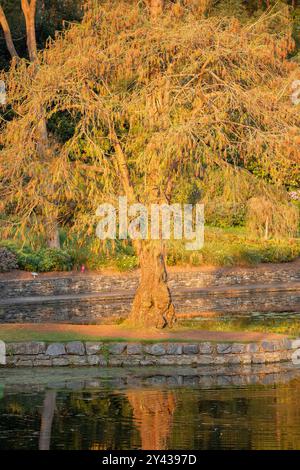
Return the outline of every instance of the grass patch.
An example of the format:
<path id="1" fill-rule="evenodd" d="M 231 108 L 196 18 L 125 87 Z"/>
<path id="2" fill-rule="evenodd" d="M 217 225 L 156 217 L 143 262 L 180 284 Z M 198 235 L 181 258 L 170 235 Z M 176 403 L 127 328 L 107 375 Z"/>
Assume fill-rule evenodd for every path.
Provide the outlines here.
<path id="1" fill-rule="evenodd" d="M 203 266 L 207 265 L 224 266 L 247 266 L 256 265 L 260 263 L 274 263 L 289 262 L 300 256 L 300 238 L 291 239 L 265 240 L 250 238 L 247 234 L 246 230 L 240 227 L 227 229 L 212 227 L 205 227 L 205 240 L 204 247 L 200 250 L 191 252 L 186 250 L 184 244 L 180 241 L 175 241 L 170 244 L 168 255 L 168 265 L 182 265 Z"/>
<path id="2" fill-rule="evenodd" d="M 295 319 L 291 318 L 287 319 L 276 318 L 272 319 L 253 319 L 255 318 L 247 319 L 226 319 L 212 320 L 185 320 L 180 322 L 180 327 L 182 331 L 183 329 L 190 330 L 209 331 L 230 332 L 250 332 L 271 333 L 288 335 L 292 337 L 300 337 L 300 319 Z"/>
<path id="3" fill-rule="evenodd" d="M 147 339 L 139 337 L 137 332 L 136 337 L 127 337 L 124 330 L 124 336 L 121 335 L 117 337 L 104 336 L 98 335 L 91 335 L 78 332 L 65 331 L 40 331 L 28 329 L 22 329 L 22 327 L 9 328 L 9 329 L 1 325 L 0 328 L 0 340 L 1 340 L 7 343 L 14 342 L 21 342 L 42 341 L 48 343 L 58 342 L 83 341 L 97 341 L 105 343 L 118 342 L 141 342 L 146 344 L 150 344 L 162 342 L 164 343 L 169 342 L 195 342 L 195 339 L 182 339 L 178 337 L 174 338 L 163 338 Z M 175 329 L 171 332 L 181 332 L 179 330 Z M 186 331 L 186 329 L 182 330 L 181 331 Z"/>

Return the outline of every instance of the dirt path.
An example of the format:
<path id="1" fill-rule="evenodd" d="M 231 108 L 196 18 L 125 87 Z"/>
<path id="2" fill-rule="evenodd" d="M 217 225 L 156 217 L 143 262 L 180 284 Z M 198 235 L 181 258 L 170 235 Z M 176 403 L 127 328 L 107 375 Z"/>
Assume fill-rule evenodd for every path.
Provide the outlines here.
<path id="1" fill-rule="evenodd" d="M 81 335 L 85 338 L 89 338 L 92 340 L 96 338 L 134 340 L 157 340 L 161 341 L 176 340 L 198 341 L 235 342 L 255 342 L 259 341 L 280 339 L 286 336 L 272 333 L 250 332 L 220 332 L 200 330 L 165 330 L 161 331 L 153 330 L 140 330 L 131 329 L 116 325 L 82 325 L 60 324 L 4 324 L 0 326 L 0 338 L 2 333 L 7 333 L 16 331 L 21 332 L 26 332 L 54 334 L 59 333 Z"/>

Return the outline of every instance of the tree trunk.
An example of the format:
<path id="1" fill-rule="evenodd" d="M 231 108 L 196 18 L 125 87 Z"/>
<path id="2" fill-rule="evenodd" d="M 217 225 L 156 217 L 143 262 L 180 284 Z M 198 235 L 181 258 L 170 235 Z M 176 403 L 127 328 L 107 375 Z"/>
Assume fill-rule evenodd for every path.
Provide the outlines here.
<path id="1" fill-rule="evenodd" d="M 36 0 L 21 0 L 22 9 L 24 14 L 26 25 L 26 29 L 27 45 L 30 61 L 34 63 L 37 58 L 37 46 L 36 41 L 35 24 L 36 4 Z"/>
<path id="2" fill-rule="evenodd" d="M 60 244 L 59 231 L 57 219 L 55 216 L 51 216 L 53 217 L 48 217 L 46 220 L 46 226 L 47 242 L 47 246 L 50 248 L 60 249 L 61 248 Z"/>
<path id="3" fill-rule="evenodd" d="M 6 43 L 7 48 L 12 58 L 17 58 L 18 54 L 15 48 L 12 37 L 9 25 L 6 18 L 5 14 L 0 4 L 0 23 L 2 27 Z"/>
<path id="4" fill-rule="evenodd" d="M 165 256 L 161 240 L 160 242 L 136 240 L 134 244 L 140 262 L 141 274 L 141 281 L 134 300 L 132 310 L 128 319 L 127 323 L 135 326 L 163 328 L 167 326 L 171 328 L 175 320 L 175 311 L 167 284 L 167 274 L 165 262 Z M 123 186 L 125 194 L 131 204 L 136 202 L 133 185 L 131 180 L 126 157 L 114 128 L 112 124 L 111 129 L 111 137 L 115 150 L 116 161 L 115 161 L 120 177 L 120 181 Z"/>
<path id="5" fill-rule="evenodd" d="M 172 301 L 170 291 L 167 284 L 167 275 L 164 251 L 161 246 L 145 242 L 140 244 L 139 255 L 141 274 L 140 284 L 137 291 L 134 299 L 132 309 L 127 323 L 136 326 L 162 328 L 167 327 L 172 327 L 175 321 L 175 310 Z"/>

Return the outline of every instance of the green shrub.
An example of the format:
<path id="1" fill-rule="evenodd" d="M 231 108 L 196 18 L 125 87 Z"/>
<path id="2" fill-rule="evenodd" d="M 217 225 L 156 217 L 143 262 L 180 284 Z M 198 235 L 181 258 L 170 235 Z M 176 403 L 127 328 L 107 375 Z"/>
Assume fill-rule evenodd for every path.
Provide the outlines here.
<path id="1" fill-rule="evenodd" d="M 10 271 L 14 269 L 18 269 L 18 267 L 17 256 L 11 251 L 8 248 L 4 247 L 0 247 L 0 272 L 6 272 Z"/>
<path id="2" fill-rule="evenodd" d="M 63 250 L 46 248 L 35 250 L 29 246 L 18 247 L 14 242 L 9 241 L 5 241 L 0 244 L 6 248 L 0 248 L 1 249 L 5 249 L 11 253 L 15 258 L 17 262 L 17 267 L 26 271 L 46 272 L 53 271 L 68 271 L 72 269 L 73 265 L 73 260 L 71 255 L 67 252 Z"/>
<path id="3" fill-rule="evenodd" d="M 119 255 L 116 260 L 116 266 L 119 271 L 126 271 L 134 269 L 138 267 L 139 263 L 138 259 L 136 256 L 132 256 L 124 254 L 125 255 Z"/>
<path id="4" fill-rule="evenodd" d="M 73 261 L 71 256 L 66 252 L 62 250 L 56 249 L 52 249 L 46 248 L 48 249 L 43 249 L 38 252 L 40 259 L 38 269 L 40 272 L 59 271 L 68 271 L 72 269 L 73 265 Z"/>

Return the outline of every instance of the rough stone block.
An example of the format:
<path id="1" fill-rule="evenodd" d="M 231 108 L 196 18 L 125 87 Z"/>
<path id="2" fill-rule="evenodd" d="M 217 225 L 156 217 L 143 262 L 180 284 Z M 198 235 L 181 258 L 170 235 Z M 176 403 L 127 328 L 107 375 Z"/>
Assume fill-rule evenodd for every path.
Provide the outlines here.
<path id="1" fill-rule="evenodd" d="M 69 363 L 72 365 L 86 365 L 87 363 L 87 358 L 85 356 L 75 355 L 74 356 L 73 354 L 68 356 Z"/>
<path id="2" fill-rule="evenodd" d="M 183 347 L 183 354 L 189 355 L 198 354 L 199 350 L 199 348 L 198 344 L 184 344 Z"/>
<path id="3" fill-rule="evenodd" d="M 32 367 L 33 365 L 33 364 L 32 360 L 18 360 L 16 364 L 19 367 Z"/>
<path id="4" fill-rule="evenodd" d="M 123 354 L 126 348 L 127 344 L 125 343 L 112 343 L 108 345 L 108 352 L 113 355 L 118 355 Z"/>
<path id="5" fill-rule="evenodd" d="M 144 347 L 144 351 L 145 353 L 153 355 L 158 356 L 164 355 L 166 352 L 166 348 L 164 344 L 154 344 L 152 345 L 145 345 Z"/>
<path id="6" fill-rule="evenodd" d="M 267 352 L 271 352 L 275 351 L 275 344 L 277 344 L 273 341 L 263 341 L 261 344 L 261 346 L 262 350 Z"/>
<path id="7" fill-rule="evenodd" d="M 281 353 L 276 352 L 270 353 L 266 352 L 268 353 L 265 353 L 265 362 L 267 363 L 280 362 L 281 359 L 280 354 Z"/>
<path id="8" fill-rule="evenodd" d="M 166 350 L 166 354 L 169 355 L 181 355 L 183 352 L 183 345 L 179 343 L 167 343 L 165 346 Z"/>
<path id="9" fill-rule="evenodd" d="M 220 354 L 227 354 L 232 352 L 232 344 L 230 343 L 221 343 L 217 344 L 217 353 Z"/>
<path id="10" fill-rule="evenodd" d="M 16 355 L 20 354 L 21 355 L 35 355 L 40 354 L 45 352 L 46 346 L 44 342 L 25 342 L 21 343 L 7 343 L 6 346 L 6 351 L 8 355 L 11 354 Z"/>
<path id="11" fill-rule="evenodd" d="M 124 358 L 118 357 L 112 357 L 110 359 L 109 357 L 108 363 L 105 364 L 112 367 L 122 367 Z"/>
<path id="12" fill-rule="evenodd" d="M 201 343 L 198 345 L 199 349 L 199 353 L 202 354 L 212 354 L 214 351 L 214 345 L 212 343 L 204 342 L 205 343 Z"/>
<path id="13" fill-rule="evenodd" d="M 127 354 L 130 355 L 140 355 L 142 352 L 142 345 L 139 343 L 128 343 L 127 346 Z"/>
<path id="14" fill-rule="evenodd" d="M 156 365 L 157 363 L 156 359 L 154 357 L 150 358 L 152 357 L 148 357 L 143 359 L 140 361 L 141 366 L 149 366 Z"/>
<path id="15" fill-rule="evenodd" d="M 231 352 L 234 354 L 240 354 L 245 352 L 246 350 L 247 345 L 243 343 L 233 343 L 231 347 Z"/>
<path id="16" fill-rule="evenodd" d="M 259 347 L 257 343 L 248 343 L 246 346 L 246 352 L 251 353 L 257 353 L 259 351 Z"/>
<path id="17" fill-rule="evenodd" d="M 252 355 L 252 363 L 255 364 L 264 364 L 266 362 L 265 358 L 265 354 L 263 353 L 257 353 Z"/>
<path id="18" fill-rule="evenodd" d="M 64 344 L 60 343 L 53 343 L 49 345 L 46 350 L 46 355 L 53 356 L 58 356 L 65 355 L 66 353 Z"/>
<path id="19" fill-rule="evenodd" d="M 133 356 L 129 356 L 125 357 L 122 359 L 123 363 L 122 365 L 125 366 L 132 367 L 140 365 L 140 361 L 142 360 L 143 356 L 137 356 L 131 355 Z"/>
<path id="20" fill-rule="evenodd" d="M 73 355 L 77 355 L 82 356 L 85 354 L 85 349 L 84 344 L 80 341 L 71 341 L 73 342 L 68 342 L 66 345 L 66 350 L 67 354 Z"/>
<path id="21" fill-rule="evenodd" d="M 198 365 L 210 365 L 215 363 L 215 358 L 211 355 L 200 355 L 194 358 L 195 362 Z"/>
<path id="22" fill-rule="evenodd" d="M 69 365 L 69 361 L 67 357 L 54 357 L 52 361 L 53 361 L 53 366 L 67 366 Z"/>
<path id="23" fill-rule="evenodd" d="M 296 349 L 300 348 L 300 339 L 294 339 L 296 340 L 292 340 L 291 343 L 291 349 Z"/>
<path id="24" fill-rule="evenodd" d="M 98 355 L 92 354 L 94 355 L 88 355 L 87 357 L 87 361 L 88 365 L 95 366 L 95 365 L 99 365 L 100 361 L 100 359 Z"/>
<path id="25" fill-rule="evenodd" d="M 48 367 L 53 365 L 53 363 L 51 359 L 35 359 L 33 362 L 33 366 L 38 367 Z"/>
<path id="26" fill-rule="evenodd" d="M 103 343 L 101 342 L 86 342 L 85 345 L 87 355 L 92 355 L 96 354 L 100 352 L 103 345 Z"/>

